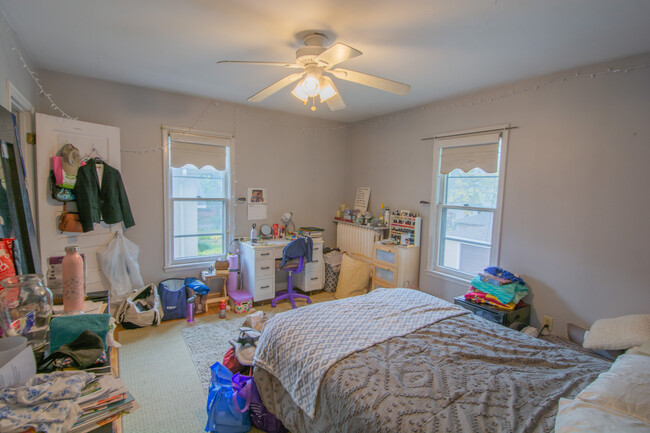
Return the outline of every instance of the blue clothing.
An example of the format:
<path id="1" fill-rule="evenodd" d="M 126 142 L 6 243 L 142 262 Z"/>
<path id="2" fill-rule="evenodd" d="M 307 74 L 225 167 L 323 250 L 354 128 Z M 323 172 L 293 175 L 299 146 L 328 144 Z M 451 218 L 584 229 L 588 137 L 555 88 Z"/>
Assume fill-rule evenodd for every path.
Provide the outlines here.
<path id="1" fill-rule="evenodd" d="M 495 276 L 505 279 L 511 280 L 512 282 L 517 283 L 524 285 L 526 284 L 524 280 L 518 276 L 504 269 L 497 267 L 493 266 L 484 269 L 484 272 L 488 273 Z"/>
<path id="2" fill-rule="evenodd" d="M 311 237 L 302 237 L 294 240 L 289 243 L 283 250 L 281 266 L 284 266 L 288 260 L 301 257 L 305 257 L 306 262 L 312 262 L 313 241 Z"/>

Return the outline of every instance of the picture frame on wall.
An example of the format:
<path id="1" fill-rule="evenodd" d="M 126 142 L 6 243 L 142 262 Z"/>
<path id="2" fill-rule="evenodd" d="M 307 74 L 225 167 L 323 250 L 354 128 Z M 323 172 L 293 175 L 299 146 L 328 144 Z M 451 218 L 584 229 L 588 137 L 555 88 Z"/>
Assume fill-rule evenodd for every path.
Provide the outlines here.
<path id="1" fill-rule="evenodd" d="M 267 202 L 266 195 L 266 189 L 262 188 L 248 188 L 248 203 L 256 203 L 260 204 L 265 203 Z"/>

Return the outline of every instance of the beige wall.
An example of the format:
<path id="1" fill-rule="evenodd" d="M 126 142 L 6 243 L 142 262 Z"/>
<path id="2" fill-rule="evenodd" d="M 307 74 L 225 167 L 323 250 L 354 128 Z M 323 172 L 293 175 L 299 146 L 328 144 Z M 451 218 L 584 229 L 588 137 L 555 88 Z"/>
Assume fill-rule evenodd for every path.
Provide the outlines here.
<path id="1" fill-rule="evenodd" d="M 542 315 L 554 316 L 554 333 L 564 335 L 566 321 L 587 325 L 600 318 L 636 313 L 650 313 L 649 253 L 650 239 L 648 188 L 650 184 L 650 54 L 610 64 L 583 68 L 579 72 L 601 72 L 627 65 L 646 65 L 638 70 L 567 79 L 544 85 L 549 79 L 575 75 L 576 71 L 509 85 L 368 121 L 356 126 L 351 133 L 351 173 L 347 199 L 350 203 L 358 186 L 372 187 L 370 208 L 376 211 L 382 202 L 392 209 L 414 209 L 423 215 L 423 227 L 420 281 L 421 289 L 449 300 L 465 292 L 468 285 L 449 281 L 426 272 L 428 258 L 430 214 L 435 208 L 419 205 L 420 200 L 431 201 L 433 141 L 420 140 L 440 133 L 506 123 L 519 128 L 510 132 L 501 237 L 500 266 L 522 275 L 532 287 L 533 324 L 538 325 Z"/>
<path id="2" fill-rule="evenodd" d="M 162 147 L 161 124 L 235 134 L 236 197 L 245 197 L 248 187 L 267 187 L 268 203 L 268 220 L 255 223 L 279 223 L 282 212 L 293 211 L 296 225 L 311 225 L 326 228 L 325 239 L 327 245 L 335 244 L 335 228 L 331 218 L 347 188 L 347 131 L 339 123 L 294 116 L 221 102 L 205 111 L 213 100 L 44 71 L 39 71 L 43 84 L 55 97 L 58 105 L 80 120 L 120 127 L 121 134 L 122 160 L 122 175 L 136 222 L 134 227 L 126 231 L 126 236 L 140 246 L 140 265 L 144 281 L 157 283 L 163 279 L 175 276 L 196 276 L 198 271 L 163 272 L 163 213 L 162 152 L 158 150 L 145 153 L 131 153 L 124 150 L 145 150 Z M 236 235 L 248 237 L 251 227 L 245 206 L 236 206 Z M 37 111 L 52 114 L 45 103 Z"/>

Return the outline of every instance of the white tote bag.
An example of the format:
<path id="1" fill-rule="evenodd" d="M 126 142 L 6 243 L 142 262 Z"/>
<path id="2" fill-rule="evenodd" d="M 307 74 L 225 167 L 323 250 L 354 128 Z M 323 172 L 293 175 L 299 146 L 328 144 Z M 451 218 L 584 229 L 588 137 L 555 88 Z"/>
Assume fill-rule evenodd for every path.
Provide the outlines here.
<path id="1" fill-rule="evenodd" d="M 158 293 L 154 284 L 150 284 L 135 290 L 123 300 L 116 314 L 116 321 L 121 324 L 125 329 L 131 329 L 161 324 L 162 310 Z"/>

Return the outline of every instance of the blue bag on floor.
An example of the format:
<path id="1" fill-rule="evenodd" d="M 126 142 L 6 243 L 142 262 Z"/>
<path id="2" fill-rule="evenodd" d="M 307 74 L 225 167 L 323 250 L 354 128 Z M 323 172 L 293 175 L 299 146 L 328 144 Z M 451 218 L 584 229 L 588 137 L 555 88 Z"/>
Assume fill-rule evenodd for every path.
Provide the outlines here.
<path id="1" fill-rule="evenodd" d="M 186 287 L 190 288 L 192 290 L 196 293 L 201 295 L 206 294 L 209 292 L 210 288 L 202 282 L 195 278 L 191 277 L 187 277 L 184 282 Z"/>
<path id="2" fill-rule="evenodd" d="M 162 322 L 163 321 L 174 319 L 187 318 L 187 293 L 185 287 L 184 280 L 179 278 L 170 278 L 160 282 L 157 288 L 163 312 Z"/>
<path id="3" fill-rule="evenodd" d="M 232 381 L 233 373 L 217 361 L 216 363 L 211 366 L 211 373 L 212 377 L 210 385 L 207 406 L 208 421 L 205 430 L 206 432 L 225 433 L 244 433 L 249 431 L 251 427 L 251 423 L 249 413 L 247 410 L 241 413 L 236 409 L 233 399 L 233 392 Z M 242 397 L 234 396 L 240 408 L 246 403 Z"/>

